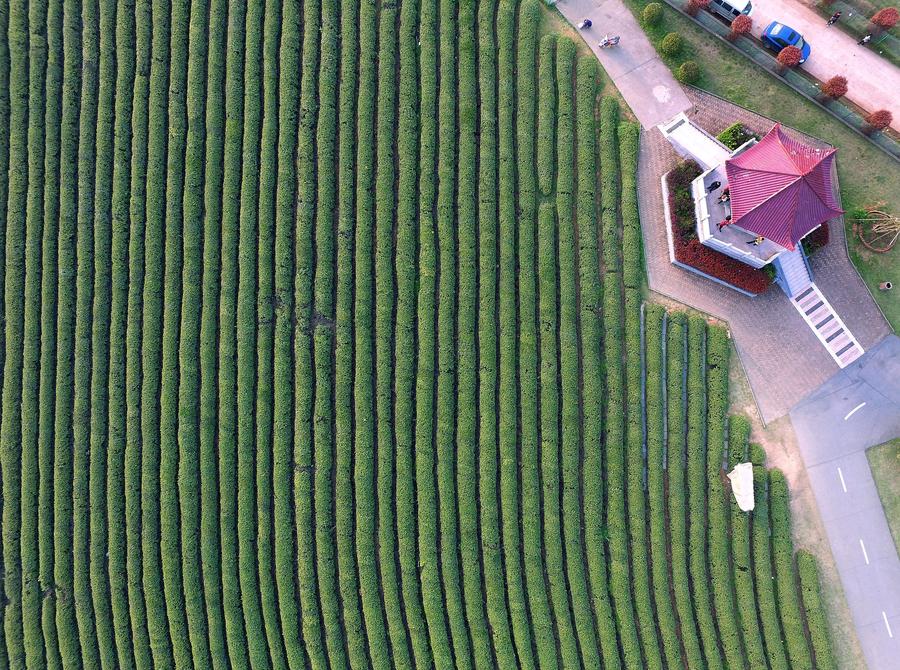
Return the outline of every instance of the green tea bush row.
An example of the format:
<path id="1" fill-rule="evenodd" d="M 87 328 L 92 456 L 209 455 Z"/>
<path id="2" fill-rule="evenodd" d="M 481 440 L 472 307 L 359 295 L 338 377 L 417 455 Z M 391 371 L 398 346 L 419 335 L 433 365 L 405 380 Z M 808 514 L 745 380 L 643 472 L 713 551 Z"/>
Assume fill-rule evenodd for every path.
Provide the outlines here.
<path id="1" fill-rule="evenodd" d="M 726 331 L 720 327 L 709 327 L 707 337 L 707 458 L 706 465 L 709 524 L 707 546 L 714 602 L 720 642 L 725 655 L 726 664 L 731 668 L 746 667 L 736 609 L 728 528 L 728 501 L 725 497 L 721 481 L 721 475 L 724 462 L 726 417 L 728 406 L 729 342 Z"/>
<path id="2" fill-rule="evenodd" d="M 789 667 L 778 615 L 770 539 L 770 524 L 768 478 L 764 468 L 754 466 L 754 483 L 755 505 L 752 515 L 752 538 L 753 562 L 757 601 L 769 668 L 784 670 Z"/>
<path id="3" fill-rule="evenodd" d="M 786 478 L 780 470 L 774 469 L 769 471 L 769 484 L 772 552 L 778 608 L 791 668 L 813 668 L 812 660 L 805 632 L 803 615 L 798 590 L 793 555 L 790 520 L 789 496 Z"/>
<path id="4" fill-rule="evenodd" d="M 641 287 L 643 275 L 643 268 L 641 256 L 641 228 L 638 210 L 636 176 L 640 134 L 640 125 L 624 122 L 619 125 L 618 133 L 620 146 L 621 174 L 622 257 L 623 282 L 626 289 L 636 289 Z"/>
<path id="5" fill-rule="evenodd" d="M 57 334 L 56 323 L 59 291 L 58 276 L 58 236 L 60 213 L 60 158 L 62 137 L 60 100 L 63 96 L 63 64 L 64 56 L 62 28 L 63 8 L 59 0 L 49 4 L 47 18 L 47 37 L 46 98 L 56 101 L 45 109 L 45 158 L 43 222 L 41 289 L 41 363 L 38 404 L 43 410 L 39 412 L 38 442 L 40 471 L 38 514 L 38 582 L 40 590 L 45 592 L 54 582 L 53 488 L 54 464 L 54 408 Z M 55 616 L 55 598 L 43 598 L 40 607 L 41 627 L 47 662 L 51 666 L 61 664 Z M 116 543 L 121 537 L 124 544 L 124 526 L 120 523 L 116 529 L 116 538 L 111 538 L 111 553 L 117 548 Z M 119 629 L 130 647 L 129 620 L 122 618 Z M 119 562 L 118 568 L 122 574 L 121 587 L 126 587 L 125 562 Z M 122 72 L 128 73 L 127 55 L 122 54 Z M 124 502 L 124 492 L 121 488 L 111 496 Z M 115 464 L 115 447 L 110 445 L 110 454 Z M 0 357 L 4 352 L 3 340 L 0 339 Z M 127 31 L 129 22 L 123 21 L 122 30 Z M 3 203 L 0 207 L 6 207 L 5 195 L 0 193 Z M 6 86 L 8 96 L 8 82 L 0 82 L 0 86 Z M 126 95 L 130 109 L 130 89 Z M 6 124 L 10 120 L 7 105 Z M 124 549 L 118 554 L 124 560 Z M 124 519 L 124 510 L 117 518 Z M 127 217 L 127 189 L 125 203 Z M 4 174 L 2 189 L 6 186 Z"/>
<path id="6" fill-rule="evenodd" d="M 539 455 L 538 344 L 537 336 L 536 251 L 535 239 L 537 219 L 535 157 L 536 100 L 535 92 L 537 32 L 539 7 L 529 0 L 522 5 L 519 26 L 517 64 L 517 157 L 519 196 L 518 296 L 520 312 L 518 329 L 519 341 L 519 381 L 521 424 L 521 511 L 523 519 L 540 519 L 541 511 Z M 540 668 L 558 668 L 553 619 L 546 590 L 541 523 L 524 523 L 522 531 L 524 566 L 533 633 Z M 481 249 L 483 263 L 494 263 L 484 242 Z M 509 0 L 504 0 L 504 16 L 514 11 Z M 486 113 L 485 99 L 482 95 L 482 110 Z M 485 169 L 484 153 L 480 165 Z"/>
<path id="7" fill-rule="evenodd" d="M 170 20 L 168 8 L 160 3 L 152 4 L 152 14 L 147 30 L 152 28 L 151 65 L 149 85 L 145 251 L 141 322 L 143 339 L 139 347 L 141 355 L 140 369 L 135 371 L 135 384 L 142 380 L 140 406 L 135 403 L 134 412 L 140 412 L 141 424 L 140 452 L 142 467 L 140 482 L 141 504 L 141 549 L 143 572 L 143 586 L 146 602 L 148 629 L 154 665 L 167 667 L 174 664 L 164 592 L 161 555 L 162 535 L 161 510 L 161 380 L 164 287 L 164 265 L 166 164 L 168 131 L 167 114 L 170 55 Z M 61 341 L 67 330 L 60 318 L 58 330 Z M 61 630 L 60 645 L 63 657 L 67 653 Z M 73 16 L 71 31 L 77 33 L 79 25 Z M 58 421 L 56 435 L 64 429 Z M 65 151 L 60 164 L 66 166 Z M 68 35 L 70 22 L 67 16 L 66 22 Z M 60 258 L 65 253 L 60 246 Z M 57 388 L 61 387 L 58 373 Z M 60 190 L 65 191 L 64 180 Z"/>
<path id="8" fill-rule="evenodd" d="M 739 508 L 735 500 L 731 500 L 731 555 L 737 610 L 746 653 L 747 664 L 750 668 L 763 667 L 766 663 L 762 635 L 757 614 L 750 541 L 750 515 Z M 730 416 L 728 427 L 728 464 L 729 470 L 746 459 L 750 427 L 749 421 L 742 416 Z"/>
<path id="9" fill-rule="evenodd" d="M 694 315 L 688 319 L 687 434 L 686 451 L 687 459 L 688 510 L 705 510 L 707 506 L 707 463 L 705 427 L 706 381 L 704 381 L 706 325 L 702 317 Z M 688 542 L 689 562 L 694 609 L 708 667 L 716 669 L 722 667 L 710 594 L 707 564 L 707 520 L 705 514 L 694 513 L 689 516 Z"/>
<path id="10" fill-rule="evenodd" d="M 208 247 L 217 243 L 213 220 L 217 214 L 221 219 L 221 293 L 217 304 L 218 316 L 205 313 L 201 327 L 201 348 L 212 350 L 209 364 L 203 366 L 202 390 L 207 388 L 214 408 L 218 391 L 219 407 L 218 416 L 201 406 L 201 457 L 218 475 L 217 480 L 205 477 L 206 486 L 216 485 L 219 490 L 204 491 L 204 505 L 220 505 L 221 513 L 209 516 L 218 522 L 218 528 L 213 528 L 204 509 L 202 524 L 205 537 L 220 537 L 221 557 L 209 557 L 210 563 L 220 565 L 221 578 L 204 570 L 204 590 L 212 594 L 218 586 L 206 585 L 214 578 L 221 579 L 222 617 L 227 656 L 236 665 L 249 664 L 241 603 L 238 534 L 238 441 L 247 435 L 247 418 L 239 418 L 238 404 L 252 414 L 252 406 L 239 395 L 237 365 L 246 366 L 249 356 L 255 353 L 255 334 L 250 336 L 241 323 L 242 353 L 238 354 L 238 318 L 255 320 L 255 311 L 246 314 L 248 285 L 239 286 L 239 270 L 244 256 L 256 257 L 256 235 L 241 229 L 240 206 L 242 174 L 242 149 L 244 126 L 244 93 L 245 3 L 230 0 L 227 9 L 216 7 L 216 15 L 227 21 L 227 26 L 218 25 L 219 37 L 210 53 L 210 77 L 207 88 L 220 87 L 224 80 L 214 72 L 227 73 L 224 82 L 224 98 L 211 91 L 207 125 L 211 136 L 206 148 L 211 153 L 206 184 L 206 210 L 211 240 L 204 239 L 204 270 L 216 262 L 217 250 Z M 209 595 L 207 600 L 211 633 L 217 621 Z M 217 171 L 212 164 L 221 154 L 224 169 Z M 223 653 L 213 642 L 210 649 L 220 659 Z M 209 295 L 214 296 L 218 282 L 209 286 Z M 217 177 L 222 178 L 221 189 L 217 187 Z M 207 312 L 206 296 L 202 307 Z M 256 101 L 247 106 L 259 107 Z M 258 119 L 252 123 L 258 129 Z"/>
<path id="11" fill-rule="evenodd" d="M 14 315 L 23 338 L 11 341 L 21 359 L 19 398 L 11 398 L 11 412 L 21 411 L 19 435 L 4 434 L 3 448 L 13 453 L 3 466 L 17 469 L 20 489 L 11 495 L 13 504 L 20 500 L 19 527 L 12 532 L 19 534 L 19 545 L 4 562 L 12 576 L 12 599 L 20 598 L 11 609 L 13 617 L 7 621 L 17 628 L 13 637 L 22 637 L 14 642 L 14 663 L 39 664 L 43 662 L 39 572 L 39 424 L 41 285 L 41 246 L 43 222 L 45 133 L 44 118 L 45 88 L 44 79 L 47 57 L 46 40 L 47 2 L 29 3 L 28 68 L 27 79 L 29 83 L 26 193 L 24 254 L 15 253 L 10 258 L 22 265 L 12 270 L 24 285 L 24 311 Z M 104 601 L 101 594 L 105 593 L 108 607 L 108 589 L 98 588 L 97 601 Z M 107 621 L 104 630 L 111 637 L 111 622 Z M 16 648 L 20 643 L 23 647 L 24 659 Z"/>
<path id="12" fill-rule="evenodd" d="M 557 39 L 555 35 L 545 35 L 540 42 L 540 52 L 538 82 L 539 103 L 538 108 L 537 163 L 537 179 L 540 192 L 546 196 L 552 192 L 553 186 L 555 159 L 554 161 L 555 135 L 557 121 L 556 98 L 557 90 L 554 60 Z"/>
<path id="13" fill-rule="evenodd" d="M 604 273 L 603 297 L 604 361 L 607 398 L 605 427 L 606 481 L 606 524 L 608 533 L 610 588 L 616 619 L 618 624 L 625 667 L 639 667 L 643 665 L 631 591 L 626 510 L 625 505 L 626 488 L 625 473 L 626 466 L 624 409 L 625 405 L 624 352 L 622 344 L 623 332 L 623 302 L 618 241 L 618 161 L 619 157 L 617 137 L 618 103 L 610 98 L 604 98 L 601 105 L 600 154 Z"/>
<path id="14" fill-rule="evenodd" d="M 229 77 L 227 96 L 226 154 L 231 155 L 238 127 L 242 133 L 235 164 L 225 169 L 225 222 L 231 221 L 236 208 L 239 222 L 238 239 L 238 278 L 235 343 L 237 363 L 235 378 L 237 393 L 235 411 L 237 444 L 235 456 L 237 499 L 235 524 L 237 528 L 237 569 L 241 612 L 231 615 L 243 624 L 246 635 L 242 640 L 239 630 L 228 634 L 228 651 L 230 656 L 257 668 L 268 662 L 268 657 L 256 565 L 256 426 L 254 419 L 256 404 L 257 311 L 256 307 L 258 256 L 266 246 L 264 228 L 260 226 L 257 211 L 261 170 L 259 141 L 262 123 L 262 43 L 263 9 L 261 0 L 254 0 L 246 4 L 245 34 L 235 28 L 236 46 L 243 43 L 246 54 L 246 67 L 235 66 L 242 76 L 243 97 L 232 87 L 238 84 Z M 229 482 L 224 473 L 218 481 L 222 490 Z M 220 345 L 219 356 L 229 355 L 228 348 Z M 239 105 L 241 122 L 233 121 L 232 113 L 238 113 Z M 223 513 L 222 536 L 226 533 L 226 517 Z M 234 202 L 232 193 L 236 186 L 239 202 Z M 224 393 L 223 380 L 220 376 L 219 393 Z M 226 608 L 230 597 L 227 588 L 225 594 Z M 227 572 L 229 559 L 222 557 Z M 259 228 L 259 248 L 257 248 L 257 228 Z M 233 10 L 240 16 L 240 9 Z"/>
<path id="15" fill-rule="evenodd" d="M 458 553 L 458 507 L 456 485 L 456 449 L 453 437 L 456 411 L 455 393 L 456 381 L 455 348 L 456 256 L 456 223 L 455 192 L 457 167 L 456 124 L 457 81 L 455 60 L 457 36 L 456 2 L 441 0 L 439 30 L 438 164 L 437 224 L 439 253 L 438 298 L 436 430 L 437 474 L 438 478 L 441 560 L 441 567 L 445 596 L 445 610 L 450 629 L 455 662 L 465 668 L 472 662 L 465 621 Z"/>
<path id="16" fill-rule="evenodd" d="M 687 351 L 686 333 L 688 320 L 682 311 L 670 315 L 667 322 L 666 345 L 666 438 L 666 465 L 668 480 L 668 511 L 673 595 L 685 654 L 686 667 L 693 669 L 705 667 L 695 615 L 692 605 L 689 574 L 686 486 L 685 482 L 686 472 L 686 399 L 685 374 Z"/>
<path id="17" fill-rule="evenodd" d="M 281 3 L 258 10 L 264 14 L 262 29 L 263 73 L 263 111 L 259 155 L 260 165 L 258 194 L 245 188 L 242 194 L 242 207 L 251 212 L 253 195 L 258 197 L 258 263 L 257 318 L 256 444 L 241 445 L 239 459 L 249 469 L 256 457 L 256 562 L 258 569 L 258 589 L 266 640 L 273 667 L 286 667 L 287 663 L 277 602 L 277 588 L 273 567 L 274 556 L 273 499 L 274 409 L 275 253 L 277 175 L 279 119 L 278 111 L 279 59 L 282 10 Z M 256 644 L 251 632 L 255 616 L 247 622 L 251 662 L 261 662 L 265 657 L 265 644 Z M 254 579 L 246 573 L 250 570 L 242 566 L 242 590 L 248 612 L 255 614 L 255 602 L 249 600 Z M 241 562 L 247 545 L 248 563 L 253 551 L 252 535 L 241 537 Z M 254 392 L 248 377 L 248 393 Z M 249 7 L 255 15 L 256 6 Z M 245 512 L 252 515 L 252 508 Z"/>
<path id="18" fill-rule="evenodd" d="M 577 162 L 578 174 L 576 207 L 578 224 L 578 254 L 580 290 L 580 329 L 582 363 L 583 469 L 584 486 L 583 497 L 586 560 L 604 667 L 620 668 L 616 630 L 606 573 L 606 558 L 604 549 L 603 512 L 602 400 L 603 390 L 601 371 L 603 366 L 599 312 L 602 303 L 597 245 L 599 240 L 596 211 L 596 124 L 594 113 L 596 99 L 597 69 L 593 55 L 579 58 L 577 65 L 576 100 Z"/>
<path id="19" fill-rule="evenodd" d="M 417 664 L 427 668 L 431 654 L 420 592 L 416 548 L 416 480 L 414 468 L 414 411 L 415 359 L 410 355 L 415 346 L 417 198 L 419 125 L 417 48 L 418 6 L 414 1 L 400 5 L 400 68 L 397 148 L 398 154 L 396 266 L 397 286 L 395 355 L 394 428 L 396 443 L 396 502 L 400 572 L 404 607 L 413 655 Z M 351 111 L 354 107 L 355 72 L 345 64 L 356 60 L 356 47 L 349 47 L 355 40 L 357 10 L 354 0 L 342 0 L 341 143 L 340 185 L 342 194 L 346 191 L 348 198 L 340 200 L 338 254 L 352 264 L 352 218 L 342 216 L 345 209 L 352 210 L 352 191 L 355 164 L 345 166 L 343 157 L 352 151 L 356 136 Z M 342 485 L 340 466 L 338 472 L 338 491 L 347 504 L 346 532 L 338 528 L 339 569 L 351 667 L 365 667 L 365 644 L 359 613 L 347 607 L 359 608 L 359 597 L 353 586 L 355 581 L 352 536 L 352 488 Z M 337 334 L 339 344 L 345 339 L 349 346 L 352 330 L 352 278 L 343 289 L 339 259 Z M 346 411 L 336 408 L 340 421 L 350 428 L 353 419 L 348 407 Z M 343 449 L 348 474 L 352 457 L 352 445 L 348 440 Z M 346 383 L 350 384 L 352 349 L 347 346 Z M 342 545 L 346 547 L 345 563 L 341 564 Z M 340 297 L 346 291 L 346 300 Z"/>
<path id="20" fill-rule="evenodd" d="M 110 337 L 112 280 L 111 254 L 113 215 L 112 211 L 115 125 L 116 51 L 116 0 L 103 0 L 100 4 L 100 46 L 97 133 L 97 160 L 94 191 L 95 203 L 94 227 L 95 237 L 95 252 L 92 341 L 90 472 L 89 476 L 90 502 L 90 561 L 92 592 L 101 662 L 111 666 L 116 663 L 118 658 L 111 598 L 112 576 L 108 563 L 110 552 L 107 516 L 108 485 L 110 356 L 112 344 Z"/>
<path id="21" fill-rule="evenodd" d="M 820 589 L 819 571 L 815 556 L 804 550 L 799 550 L 796 555 L 797 568 L 805 615 L 815 659 L 815 667 L 824 670 L 833 670 L 837 667 L 829 634 L 828 624 L 821 599 Z"/>
<path id="22" fill-rule="evenodd" d="M 189 53 L 189 31 L 190 4 L 172 5 L 168 121 L 169 140 L 166 161 L 165 222 L 165 267 L 163 284 L 162 381 L 160 396 L 160 494 L 161 552 L 166 613 L 169 623 L 169 631 L 176 665 L 191 664 L 193 660 L 184 585 L 184 564 L 182 560 L 181 545 L 178 467 L 179 461 L 179 342 L 184 281 L 182 270 L 184 255 L 184 211 L 185 163 L 188 127 L 187 104 L 187 76 Z"/>
<path id="23" fill-rule="evenodd" d="M 416 388 L 416 417 L 415 440 L 419 554 L 423 603 L 434 663 L 438 667 L 449 667 L 453 662 L 442 591 L 439 552 L 437 494 L 435 480 L 434 418 L 435 344 L 435 309 L 437 258 L 435 219 L 438 97 L 437 46 L 437 0 L 421 0 L 419 32 L 420 100 L 419 257 L 420 274 L 417 305 L 418 327 L 418 340 Z M 370 560 L 361 551 L 357 540 L 359 562 Z M 360 91 L 365 90 L 361 76 Z M 369 641 L 372 651 L 372 636 L 370 632 Z M 363 97 L 361 92 L 360 105 L 362 110 Z M 372 598 L 379 598 L 375 590 Z M 364 164 L 361 156 L 358 164 Z"/>
<path id="24" fill-rule="evenodd" d="M 559 307 L 559 336 L 561 388 L 561 446 L 563 525 L 566 550 L 566 569 L 580 651 L 585 664 L 592 667 L 600 667 L 600 658 L 595 625 L 585 571 L 582 537 L 580 472 L 582 451 L 578 342 L 577 273 L 575 217 L 575 123 L 574 78 L 575 44 L 568 39 L 560 38 L 557 45 L 558 124 L 556 201 L 558 227 Z"/>
<path id="25" fill-rule="evenodd" d="M 556 217 L 555 208 L 550 201 L 540 204 L 538 219 L 538 268 L 540 347 L 541 475 L 543 491 L 543 516 L 546 569 L 563 667 L 573 667 L 578 664 L 579 652 L 568 600 L 568 591 L 564 573 L 562 521 L 560 509 L 560 478 L 559 474 L 560 452 L 559 402 L 557 387 L 558 371 L 557 332 L 557 296 Z"/>
<path id="26" fill-rule="evenodd" d="M 91 355 L 93 311 L 94 236 L 96 148 L 98 101 L 99 29 L 98 4 L 93 0 L 82 5 L 82 51 L 83 69 L 79 127 L 76 288 L 73 429 L 73 513 L 72 550 L 74 558 L 74 589 L 75 611 L 82 656 L 85 665 L 100 663 L 100 651 L 93 605 L 90 568 L 90 419 L 92 359 Z M 173 478 L 170 500 L 176 497 Z"/>
<path id="27" fill-rule="evenodd" d="M 477 85 L 475 19 L 475 4 L 463 1 L 459 6 L 458 24 L 459 28 L 458 52 L 459 70 L 458 93 L 459 114 L 458 125 L 458 181 L 457 204 L 458 258 L 459 268 L 457 326 L 457 415 L 456 419 L 457 487 L 461 562 L 466 620 L 472 632 L 472 650 L 477 668 L 490 665 L 492 661 L 484 607 L 479 552 L 478 502 L 483 506 L 482 522 L 490 522 L 491 528 L 485 528 L 485 536 L 492 536 L 492 548 L 485 547 L 485 567 L 485 579 L 497 579 L 502 570 L 499 558 L 497 507 L 497 468 L 496 445 L 492 444 L 481 450 L 481 477 L 477 457 L 477 400 L 478 376 L 476 332 L 478 311 L 477 262 L 477 172 L 476 167 Z M 471 666 L 471 659 L 465 658 L 462 663 Z M 479 481 L 484 492 L 479 497 Z"/>
<path id="28" fill-rule="evenodd" d="M 514 112 L 515 106 L 515 9 L 513 3 L 503 2 L 497 18 L 498 46 L 498 148 L 499 188 L 498 211 L 499 249 L 499 414 L 498 431 L 500 466 L 500 507 L 503 519 L 502 529 L 503 547 L 506 559 L 505 581 L 512 631 L 520 667 L 534 668 L 532 644 L 521 564 L 521 538 L 519 530 L 519 510 L 516 372 L 517 368 L 516 268 L 516 188 Z M 506 612 L 499 597 L 492 607 L 498 614 L 491 619 L 502 619 Z M 486 474 L 487 467 L 481 467 L 489 488 L 493 477 Z M 496 551 L 497 568 L 500 573 L 500 553 Z M 499 550 L 499 542 L 492 545 Z"/>
<path id="29" fill-rule="evenodd" d="M 647 541 L 647 518 L 643 484 L 644 474 L 643 439 L 644 420 L 642 408 L 642 366 L 641 299 L 640 292 L 634 289 L 625 289 L 624 312 L 625 372 L 626 386 L 626 462 L 628 521 L 630 544 L 632 590 L 646 668 L 657 669 L 663 667 L 652 602 Z M 629 167 L 623 162 L 623 173 Z"/>
<path id="30" fill-rule="evenodd" d="M 683 667 L 680 645 L 677 636 L 665 634 L 678 628 L 670 590 L 668 551 L 668 540 L 666 527 L 665 468 L 665 428 L 664 349 L 663 334 L 665 311 L 661 305 L 646 305 L 644 318 L 646 385 L 646 415 L 647 489 L 649 516 L 650 560 L 654 600 L 658 624 L 662 634 L 662 646 L 667 667 Z M 680 393 L 673 397 L 673 402 L 680 402 Z"/>
<path id="31" fill-rule="evenodd" d="M 313 340 L 315 368 L 314 435 L 314 476 L 316 565 L 328 657 L 338 666 L 346 664 L 345 643 L 338 592 L 338 578 L 336 568 L 336 532 L 333 508 L 335 467 L 333 423 L 335 419 L 334 373 L 332 359 L 334 344 L 334 329 L 327 327 L 313 327 Z M 335 253 L 334 230 L 337 202 L 338 71 L 340 59 L 339 34 L 339 0 L 327 0 L 322 3 L 321 42 L 318 101 L 319 111 L 316 138 L 317 207 L 316 211 L 314 297 L 315 313 L 329 320 L 335 319 L 334 270 Z M 388 359 L 392 354 L 392 339 L 387 340 Z M 395 590 L 399 593 L 399 578 L 393 580 Z"/>

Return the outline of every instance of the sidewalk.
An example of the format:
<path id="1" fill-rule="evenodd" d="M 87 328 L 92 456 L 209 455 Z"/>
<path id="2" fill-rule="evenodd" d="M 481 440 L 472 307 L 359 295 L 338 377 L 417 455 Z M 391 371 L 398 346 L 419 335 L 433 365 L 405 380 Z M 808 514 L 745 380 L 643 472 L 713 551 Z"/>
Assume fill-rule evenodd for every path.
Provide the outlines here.
<path id="1" fill-rule="evenodd" d="M 660 59 L 630 10 L 619 0 L 559 0 L 556 6 L 567 20 L 575 27 L 586 18 L 592 21 L 592 27 L 581 32 L 583 36 L 643 127 L 648 129 L 670 119 L 680 112 L 690 109 L 691 103 L 684 92 L 667 67 Z M 619 35 L 621 40 L 617 46 L 606 49 L 599 49 L 599 42 L 607 32 L 610 36 Z"/>
<path id="2" fill-rule="evenodd" d="M 868 111 L 887 109 L 893 113 L 893 129 L 900 129 L 900 70 L 871 50 L 857 45 L 854 39 L 836 27 L 829 28 L 822 17 L 798 0 L 753 0 L 753 34 L 758 37 L 771 21 L 776 20 L 784 23 L 801 33 L 812 49 L 809 60 L 800 67 L 818 79 L 824 81 L 836 75 L 842 75 L 848 79 L 848 91 L 847 98 Z"/>

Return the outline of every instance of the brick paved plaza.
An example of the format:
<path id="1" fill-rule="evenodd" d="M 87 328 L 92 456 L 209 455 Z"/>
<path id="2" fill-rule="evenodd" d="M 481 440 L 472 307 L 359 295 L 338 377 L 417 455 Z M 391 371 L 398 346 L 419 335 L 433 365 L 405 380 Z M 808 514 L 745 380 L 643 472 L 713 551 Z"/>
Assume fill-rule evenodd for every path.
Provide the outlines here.
<path id="1" fill-rule="evenodd" d="M 839 368 L 779 287 L 774 284 L 764 294 L 752 298 L 670 264 L 668 255 L 660 177 L 681 160 L 656 127 L 642 132 L 638 172 L 638 187 L 645 256 L 650 289 L 727 322 L 764 421 L 769 422 L 787 413 L 791 407 L 831 377 Z M 830 243 L 810 258 L 814 281 L 862 346 L 868 350 L 889 334 L 891 329 L 846 254 L 843 219 L 830 221 Z M 696 123 L 714 135 L 738 120 L 758 134 L 766 133 L 775 122 L 701 91 L 684 87 L 694 107 L 686 113 Z M 821 141 L 790 129 L 785 130 L 809 143 L 828 146 Z"/>

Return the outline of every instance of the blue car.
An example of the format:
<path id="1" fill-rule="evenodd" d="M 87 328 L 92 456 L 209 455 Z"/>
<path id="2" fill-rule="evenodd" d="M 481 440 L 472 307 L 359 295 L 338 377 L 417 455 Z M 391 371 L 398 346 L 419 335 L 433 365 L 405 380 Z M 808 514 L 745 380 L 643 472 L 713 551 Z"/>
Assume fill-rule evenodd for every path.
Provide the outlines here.
<path id="1" fill-rule="evenodd" d="M 777 53 L 787 46 L 794 46 L 801 50 L 801 58 L 800 63 L 806 62 L 812 49 L 800 34 L 788 26 L 778 22 L 774 21 L 767 26 L 762 35 L 762 42 L 768 48 Z"/>

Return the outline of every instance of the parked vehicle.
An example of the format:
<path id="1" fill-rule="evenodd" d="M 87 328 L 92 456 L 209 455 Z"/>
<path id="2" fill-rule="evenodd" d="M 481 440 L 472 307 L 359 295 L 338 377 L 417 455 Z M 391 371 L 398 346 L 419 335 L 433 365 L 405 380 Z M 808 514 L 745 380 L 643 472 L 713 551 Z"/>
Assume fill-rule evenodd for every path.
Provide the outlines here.
<path id="1" fill-rule="evenodd" d="M 742 14 L 749 16 L 751 15 L 753 8 L 751 0 L 710 0 L 708 7 L 710 11 L 720 16 L 730 23 L 733 19 Z"/>
<path id="2" fill-rule="evenodd" d="M 794 46 L 801 50 L 801 58 L 800 63 L 806 62 L 812 49 L 799 33 L 788 26 L 778 22 L 774 21 L 766 27 L 761 38 L 764 45 L 771 50 L 777 53 L 787 46 Z"/>

